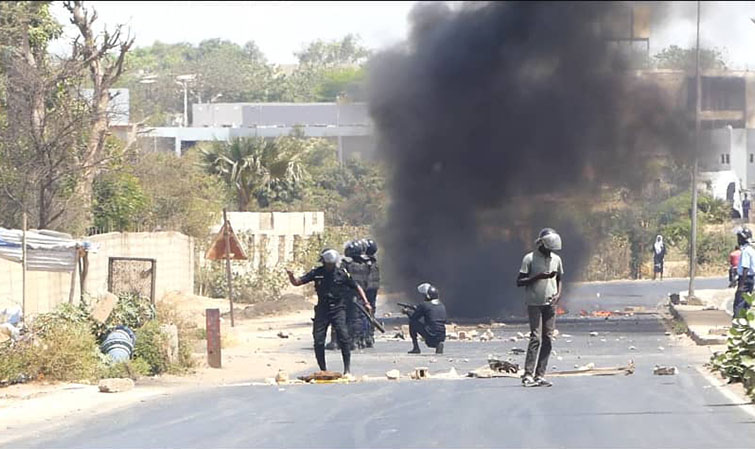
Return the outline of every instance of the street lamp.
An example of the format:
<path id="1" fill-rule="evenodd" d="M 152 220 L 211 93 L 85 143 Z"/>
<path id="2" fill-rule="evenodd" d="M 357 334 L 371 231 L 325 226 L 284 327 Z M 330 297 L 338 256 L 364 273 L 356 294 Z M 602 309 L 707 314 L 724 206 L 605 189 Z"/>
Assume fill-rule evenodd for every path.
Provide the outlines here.
<path id="1" fill-rule="evenodd" d="M 176 83 L 182 86 L 184 91 L 184 102 L 183 123 L 183 127 L 188 127 L 188 84 L 196 79 L 196 74 L 184 74 L 176 77 Z"/>

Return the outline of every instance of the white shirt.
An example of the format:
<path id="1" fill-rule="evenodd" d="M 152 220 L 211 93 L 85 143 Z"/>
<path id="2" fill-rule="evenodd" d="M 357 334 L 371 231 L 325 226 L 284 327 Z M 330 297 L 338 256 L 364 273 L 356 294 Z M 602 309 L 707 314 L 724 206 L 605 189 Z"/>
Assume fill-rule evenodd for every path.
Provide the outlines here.
<path id="1" fill-rule="evenodd" d="M 749 276 L 755 275 L 755 248 L 748 244 L 741 247 L 741 255 L 738 267 L 737 268 L 737 272 L 740 277 L 743 273 L 743 268 L 747 268 Z"/>

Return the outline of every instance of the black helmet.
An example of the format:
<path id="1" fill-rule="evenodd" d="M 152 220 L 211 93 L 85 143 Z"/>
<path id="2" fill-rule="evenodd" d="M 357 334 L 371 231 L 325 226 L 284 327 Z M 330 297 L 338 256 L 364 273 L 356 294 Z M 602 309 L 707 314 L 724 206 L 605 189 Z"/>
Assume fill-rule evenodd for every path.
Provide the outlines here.
<path id="1" fill-rule="evenodd" d="M 439 297 L 439 293 L 436 287 L 435 287 L 431 285 L 427 290 L 426 295 L 425 295 L 427 300 L 431 300 L 438 299 Z"/>
<path id="2" fill-rule="evenodd" d="M 378 251 L 378 247 L 375 241 L 371 239 L 367 239 L 367 243 L 366 254 L 370 256 L 374 255 Z"/>
<path id="3" fill-rule="evenodd" d="M 749 243 L 752 239 L 752 234 L 751 230 L 745 227 L 740 227 L 737 231 L 737 236 L 740 241 L 740 242 L 745 241 Z"/>
<path id="4" fill-rule="evenodd" d="M 360 250 L 357 241 L 351 241 L 347 242 L 344 248 L 344 255 L 347 257 L 353 258 L 359 255 L 361 251 Z"/>
<path id="5" fill-rule="evenodd" d="M 357 241 L 357 244 L 360 251 L 360 254 L 365 254 L 368 248 L 368 240 L 363 238 Z"/>

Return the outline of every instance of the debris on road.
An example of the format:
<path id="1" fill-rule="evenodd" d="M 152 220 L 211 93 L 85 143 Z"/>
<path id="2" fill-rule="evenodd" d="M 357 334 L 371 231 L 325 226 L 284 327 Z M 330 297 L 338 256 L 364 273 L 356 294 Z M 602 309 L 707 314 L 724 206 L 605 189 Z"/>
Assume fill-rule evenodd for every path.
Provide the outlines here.
<path id="1" fill-rule="evenodd" d="M 591 331 L 589 335 L 595 337 L 599 335 L 599 333 L 595 331 Z"/>
<path id="2" fill-rule="evenodd" d="M 629 346 L 628 350 L 629 349 L 631 351 L 635 351 L 637 348 L 634 346 Z"/>
<path id="3" fill-rule="evenodd" d="M 498 372 L 511 373 L 516 374 L 519 370 L 519 365 L 511 362 L 507 360 L 502 360 L 496 357 L 488 356 L 488 365 L 491 370 Z"/>
<path id="4" fill-rule="evenodd" d="M 675 375 L 679 372 L 678 371 L 677 367 L 673 366 L 658 366 L 656 365 L 653 372 L 654 375 Z"/>
<path id="5" fill-rule="evenodd" d="M 386 373 L 386 377 L 390 380 L 397 380 L 399 379 L 401 375 L 399 370 L 398 369 L 394 369 L 387 372 Z"/>
<path id="6" fill-rule="evenodd" d="M 454 380 L 463 378 L 463 376 L 459 375 L 455 368 L 453 366 L 449 371 L 445 373 L 441 373 L 428 376 L 432 379 L 441 379 Z"/>
<path id="7" fill-rule="evenodd" d="M 290 336 L 290 335 L 282 331 L 281 331 L 276 335 L 280 338 L 284 339 L 288 339 Z"/>
<path id="8" fill-rule="evenodd" d="M 115 393 L 127 391 L 133 389 L 135 385 L 133 380 L 129 378 L 108 378 L 100 380 L 98 385 L 99 391 L 105 393 Z"/>
<path id="9" fill-rule="evenodd" d="M 635 370 L 635 366 L 633 361 L 631 361 L 625 366 L 600 368 L 595 368 L 593 363 L 586 365 L 575 370 L 563 371 L 559 371 L 551 373 L 551 376 L 558 376 L 562 377 L 591 375 L 592 376 L 598 376 L 621 375 L 619 374 L 629 375 L 633 374 Z"/>
<path id="10" fill-rule="evenodd" d="M 521 339 L 525 339 L 526 337 L 525 333 L 519 332 L 517 333 L 517 337 Z"/>
<path id="11" fill-rule="evenodd" d="M 343 376 L 340 372 L 324 371 L 319 371 L 312 374 L 304 376 L 301 376 L 297 379 L 307 382 L 326 382 L 340 380 Z"/>
<path id="12" fill-rule="evenodd" d="M 510 353 L 514 355 L 518 355 L 525 354 L 526 352 L 526 350 L 519 348 L 518 348 L 514 347 L 516 348 L 511 348 Z"/>
<path id="13" fill-rule="evenodd" d="M 509 341 L 512 342 L 518 342 L 519 340 L 519 338 L 515 336 L 513 336 L 509 338 Z"/>
<path id="14" fill-rule="evenodd" d="M 483 342 L 490 341 L 494 339 L 495 337 L 494 333 L 489 329 L 487 329 L 480 337 L 480 341 Z"/>
<path id="15" fill-rule="evenodd" d="M 277 384 L 287 384 L 289 381 L 289 377 L 288 373 L 284 370 L 280 369 L 276 375 L 275 380 Z"/>
<path id="16" fill-rule="evenodd" d="M 410 377 L 415 380 L 423 380 L 428 378 L 429 376 L 429 369 L 426 367 L 417 367 L 411 375 Z"/>

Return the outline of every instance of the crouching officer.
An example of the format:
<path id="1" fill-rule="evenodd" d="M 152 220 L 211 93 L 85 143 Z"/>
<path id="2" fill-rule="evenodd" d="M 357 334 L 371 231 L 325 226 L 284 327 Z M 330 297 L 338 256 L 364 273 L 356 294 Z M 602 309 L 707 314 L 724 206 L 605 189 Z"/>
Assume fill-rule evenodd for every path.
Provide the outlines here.
<path id="1" fill-rule="evenodd" d="M 369 313 L 370 306 L 363 290 L 355 282 L 347 270 L 340 266 L 340 255 L 334 249 L 326 249 L 321 254 L 322 265 L 313 269 L 301 277 L 296 279 L 292 271 L 286 270 L 292 285 L 299 286 L 314 281 L 319 301 L 315 307 L 315 316 L 313 326 L 314 348 L 317 361 L 320 370 L 326 370 L 325 351 L 325 343 L 328 326 L 334 326 L 342 354 L 344 369 L 344 374 L 350 374 L 350 360 L 351 356 L 349 336 L 346 323 L 346 301 L 352 297 L 352 292 L 356 291 Z"/>
<path id="2" fill-rule="evenodd" d="M 418 342 L 418 335 L 421 335 L 428 347 L 435 348 L 437 354 L 443 354 L 444 344 L 446 337 L 446 324 L 447 316 L 445 306 L 440 302 L 438 290 L 434 286 L 427 284 L 418 285 L 418 291 L 423 295 L 424 301 L 413 309 L 405 307 L 403 312 L 409 316 L 409 328 L 412 341 L 413 347 L 409 354 L 421 354 Z"/>

